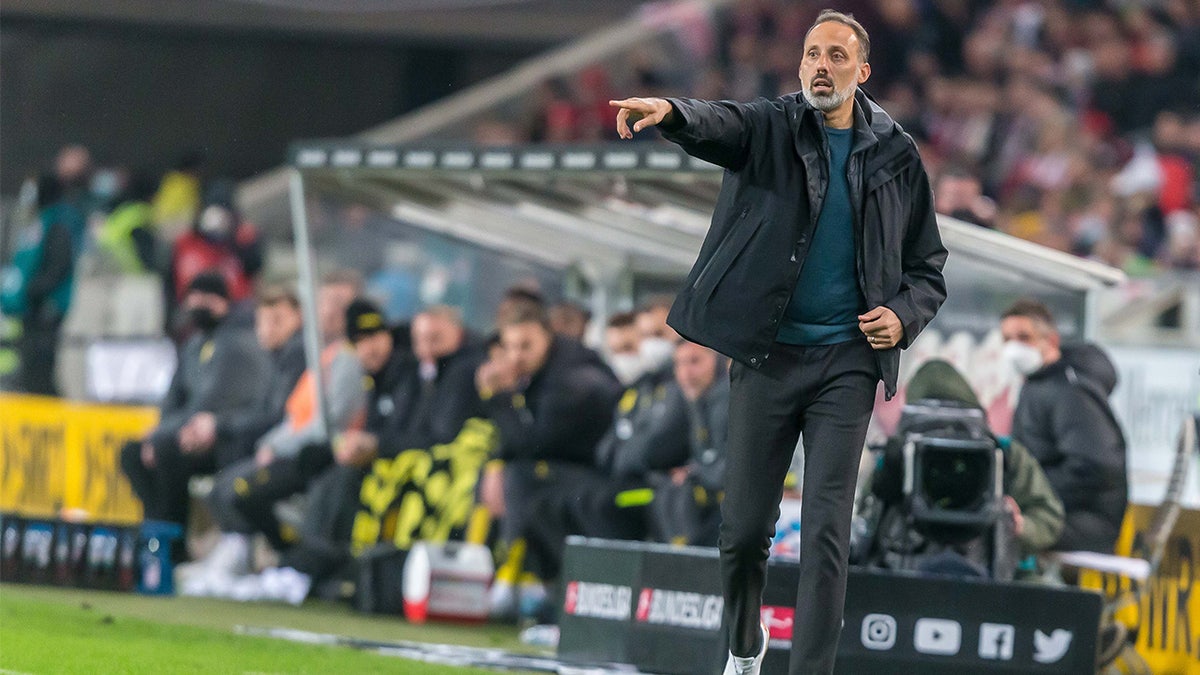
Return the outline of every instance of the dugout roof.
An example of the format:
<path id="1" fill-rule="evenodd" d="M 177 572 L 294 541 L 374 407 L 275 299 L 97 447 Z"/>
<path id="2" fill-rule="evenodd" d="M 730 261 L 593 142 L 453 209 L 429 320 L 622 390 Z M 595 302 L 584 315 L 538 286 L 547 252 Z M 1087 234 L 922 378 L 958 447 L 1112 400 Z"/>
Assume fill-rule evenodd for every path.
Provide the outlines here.
<path id="1" fill-rule="evenodd" d="M 628 142 L 589 146 L 525 146 L 517 148 L 494 148 L 460 145 L 375 146 L 343 141 L 316 141 L 295 143 L 290 150 L 290 164 L 301 172 L 306 189 L 360 200 L 400 220 L 495 250 L 529 258 L 560 269 L 579 264 L 601 275 L 618 271 L 671 278 L 684 275 L 694 259 L 707 228 L 722 176 L 721 168 L 688 156 L 674 146 L 648 142 Z M 1119 270 L 939 215 L 939 226 L 951 255 L 1076 292 L 1116 284 L 1125 277 Z"/>

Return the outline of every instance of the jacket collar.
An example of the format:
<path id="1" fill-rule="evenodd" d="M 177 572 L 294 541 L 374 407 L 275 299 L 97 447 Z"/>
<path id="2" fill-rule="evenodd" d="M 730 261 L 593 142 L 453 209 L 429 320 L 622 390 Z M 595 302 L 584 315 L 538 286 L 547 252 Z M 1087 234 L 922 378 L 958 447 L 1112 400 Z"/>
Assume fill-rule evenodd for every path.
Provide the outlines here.
<path id="1" fill-rule="evenodd" d="M 854 143 L 851 154 L 857 154 L 891 138 L 895 133 L 895 124 L 891 117 L 860 87 L 855 93 L 854 120 Z M 790 122 L 792 127 L 793 137 L 796 141 L 798 150 L 803 155 L 812 149 L 803 147 L 802 134 L 806 126 L 811 130 L 819 129 L 823 122 L 819 111 L 809 105 L 802 92 L 796 92 L 785 97 L 797 107 L 792 112 Z"/>

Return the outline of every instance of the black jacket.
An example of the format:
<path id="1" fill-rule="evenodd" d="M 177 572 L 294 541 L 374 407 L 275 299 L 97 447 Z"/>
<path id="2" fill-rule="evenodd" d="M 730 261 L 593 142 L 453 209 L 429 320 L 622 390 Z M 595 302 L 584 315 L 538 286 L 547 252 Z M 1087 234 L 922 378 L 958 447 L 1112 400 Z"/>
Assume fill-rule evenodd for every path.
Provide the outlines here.
<path id="1" fill-rule="evenodd" d="M 500 434 L 499 458 L 510 460 L 555 460 L 594 465 L 596 446 L 612 422 L 612 412 L 621 392 L 620 383 L 596 353 L 573 340 L 555 336 L 545 363 L 521 392 L 498 392 L 484 403 Z"/>
<path id="2" fill-rule="evenodd" d="M 600 442 L 597 452 L 597 465 L 614 478 L 642 477 L 647 471 L 669 469 L 683 464 L 688 456 L 688 421 L 687 402 L 675 382 L 673 363 L 659 370 L 644 374 L 623 392 L 616 406 L 612 426 Z"/>
<path id="3" fill-rule="evenodd" d="M 486 416 L 475 385 L 475 372 L 482 361 L 483 354 L 476 348 L 465 347 L 438 360 L 436 374 L 428 381 L 421 379 L 419 366 L 412 365 L 403 386 L 407 416 L 400 424 L 393 425 L 380 439 L 381 447 L 394 448 L 398 451 L 415 448 L 426 448 L 451 442 L 456 438 L 469 418 Z"/>
<path id="4" fill-rule="evenodd" d="M 709 230 L 694 266 L 671 311 L 668 323 L 683 336 L 721 352 L 753 368 L 759 368 L 769 355 L 804 260 L 828 185 L 828 152 L 820 114 L 798 93 L 746 104 L 670 98 L 675 115 L 670 125 L 660 125 L 664 136 L 694 156 L 727 169 Z M 888 306 L 905 326 L 900 348 L 907 348 L 931 320 L 947 295 L 942 270 L 947 255 L 937 228 L 928 178 L 912 139 L 873 101 L 859 90 L 854 111 L 854 142 L 847 172 L 854 209 L 858 283 L 869 308 Z M 898 349 L 875 352 L 888 398 L 895 394 L 899 360 Z"/>
<path id="5" fill-rule="evenodd" d="M 695 401 L 687 404 L 690 423 L 690 458 L 688 462 L 691 475 L 696 483 L 713 492 L 723 489 L 727 448 L 730 386 L 728 377 L 718 377 L 711 387 Z"/>
<path id="6" fill-rule="evenodd" d="M 410 422 L 416 402 L 417 360 L 404 350 L 394 348 L 387 363 L 376 373 L 367 375 L 368 398 L 365 431 L 376 435 L 379 441 L 378 453 L 380 457 L 390 458 L 409 448 L 404 443 L 406 425 Z"/>
<path id="7" fill-rule="evenodd" d="M 1013 421 L 1013 437 L 1025 445 L 1040 464 L 1066 510 L 1066 523 L 1056 548 L 1112 553 L 1127 506 L 1126 447 L 1123 434 L 1107 400 L 1116 384 L 1116 372 L 1111 362 L 1099 348 L 1089 345 L 1065 346 L 1060 360 L 1031 374 L 1022 388 Z"/>

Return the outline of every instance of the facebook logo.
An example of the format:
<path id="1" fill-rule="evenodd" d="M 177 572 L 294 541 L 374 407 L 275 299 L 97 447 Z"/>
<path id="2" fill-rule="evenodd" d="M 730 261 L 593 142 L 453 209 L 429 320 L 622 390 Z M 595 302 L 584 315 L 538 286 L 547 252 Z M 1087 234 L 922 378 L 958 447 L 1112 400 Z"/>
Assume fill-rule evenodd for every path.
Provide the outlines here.
<path id="1" fill-rule="evenodd" d="M 997 660 L 1012 660 L 1015 637 L 1015 628 L 1011 625 L 1003 624 L 983 623 L 980 628 L 979 651 L 979 656 L 984 659 Z"/>

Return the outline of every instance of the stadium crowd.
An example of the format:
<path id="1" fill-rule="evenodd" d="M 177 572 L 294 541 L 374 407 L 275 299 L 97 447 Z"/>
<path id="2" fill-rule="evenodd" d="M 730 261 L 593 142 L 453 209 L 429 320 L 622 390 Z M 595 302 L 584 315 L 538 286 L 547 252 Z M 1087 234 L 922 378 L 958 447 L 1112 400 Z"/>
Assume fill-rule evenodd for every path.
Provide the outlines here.
<path id="1" fill-rule="evenodd" d="M 1200 24 L 1200 6 L 1193 0 L 1117 4 L 1062 0 L 997 2 L 877 0 L 853 0 L 837 6 L 855 15 L 871 32 L 872 74 L 865 87 L 917 140 L 935 187 L 939 212 L 1116 266 L 1137 277 L 1165 269 L 1200 269 Z M 606 101 L 628 95 L 747 100 L 795 91 L 804 33 L 823 4 L 782 0 L 741 0 L 708 21 L 679 21 L 676 45 L 648 44 L 612 63 L 587 69 L 578 78 L 549 82 L 512 118 L 489 118 L 476 125 L 475 138 L 483 142 L 591 142 L 616 138 Z"/>

